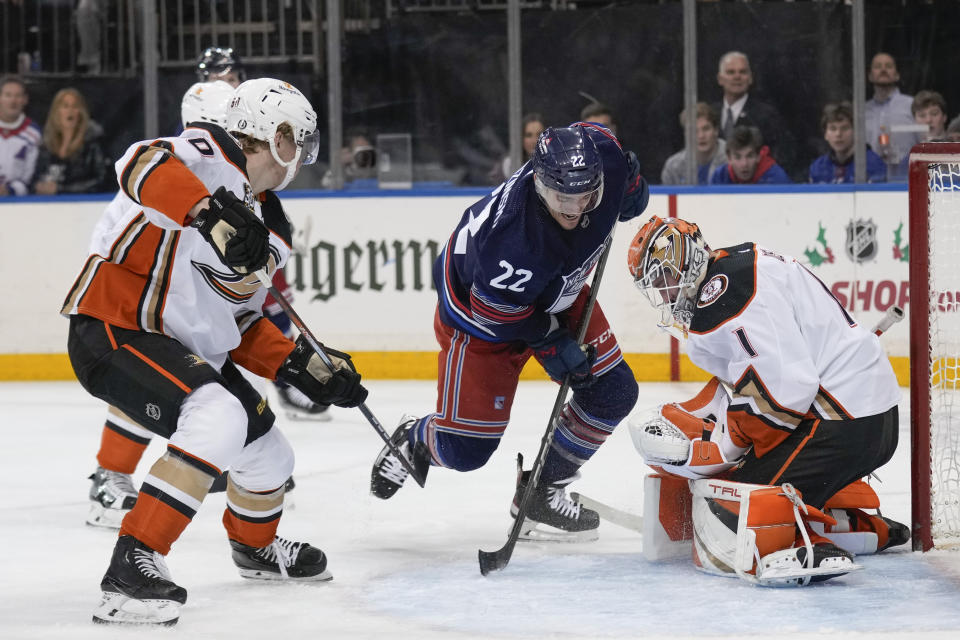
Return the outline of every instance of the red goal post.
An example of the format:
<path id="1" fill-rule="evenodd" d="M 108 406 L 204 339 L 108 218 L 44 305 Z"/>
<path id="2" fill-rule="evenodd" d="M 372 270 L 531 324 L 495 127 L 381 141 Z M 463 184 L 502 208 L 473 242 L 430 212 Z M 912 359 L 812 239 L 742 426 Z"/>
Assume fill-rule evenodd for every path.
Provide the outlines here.
<path id="1" fill-rule="evenodd" d="M 960 547 L 960 143 L 920 143 L 912 148 L 909 159 L 910 325 L 911 340 L 910 355 L 912 529 L 913 549 L 926 551 L 932 548 Z"/>

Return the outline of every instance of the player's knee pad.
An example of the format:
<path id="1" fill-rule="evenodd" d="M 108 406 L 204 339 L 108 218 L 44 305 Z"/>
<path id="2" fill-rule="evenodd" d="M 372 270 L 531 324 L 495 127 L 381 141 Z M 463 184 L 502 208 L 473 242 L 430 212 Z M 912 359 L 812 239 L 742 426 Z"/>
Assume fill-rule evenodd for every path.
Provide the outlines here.
<path id="1" fill-rule="evenodd" d="M 278 428 L 274 427 L 256 440 L 246 445 L 234 461 L 230 469 L 230 478 L 239 486 L 251 492 L 271 491 L 283 485 L 293 472 L 295 460 L 294 451 L 288 440 Z"/>
<path id="2" fill-rule="evenodd" d="M 639 388 L 632 372 L 626 362 L 621 361 L 614 368 L 599 376 L 594 384 L 587 388 L 575 391 L 573 395 L 576 402 L 589 414 L 602 417 L 604 420 L 618 423 L 630 413 L 635 405 L 639 394 Z"/>
<path id="3" fill-rule="evenodd" d="M 209 383 L 201 386 L 188 395 L 182 405 L 176 429 L 169 439 L 169 443 L 221 470 L 228 468 L 243 448 L 247 433 L 247 415 L 242 403 L 219 383 Z"/>
<path id="4" fill-rule="evenodd" d="M 443 464 L 449 468 L 464 472 L 474 470 L 484 466 L 500 443 L 500 438 L 480 438 L 458 435 L 437 429 L 435 433 L 435 448 Z"/>
<path id="5" fill-rule="evenodd" d="M 758 485 L 711 479 L 692 481 L 694 538 L 694 562 L 704 571 L 719 575 L 736 576 L 753 583 L 765 586 L 797 586 L 843 574 L 856 568 L 848 554 L 830 545 L 830 553 L 816 552 L 806 530 L 806 519 L 834 522 L 830 518 L 802 501 L 791 485 L 774 486 Z M 796 547 L 798 532 L 804 544 Z"/>

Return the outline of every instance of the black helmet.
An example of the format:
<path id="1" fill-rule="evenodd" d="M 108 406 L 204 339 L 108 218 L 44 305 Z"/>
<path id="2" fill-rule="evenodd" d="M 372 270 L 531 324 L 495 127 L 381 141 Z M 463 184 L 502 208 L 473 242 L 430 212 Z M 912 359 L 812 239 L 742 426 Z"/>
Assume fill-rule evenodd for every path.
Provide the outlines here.
<path id="1" fill-rule="evenodd" d="M 246 81 L 246 76 L 242 61 L 232 48 L 209 47 L 202 52 L 197 62 L 196 71 L 199 81 L 206 82 L 219 79 L 232 71 L 237 74 L 239 82 Z"/>

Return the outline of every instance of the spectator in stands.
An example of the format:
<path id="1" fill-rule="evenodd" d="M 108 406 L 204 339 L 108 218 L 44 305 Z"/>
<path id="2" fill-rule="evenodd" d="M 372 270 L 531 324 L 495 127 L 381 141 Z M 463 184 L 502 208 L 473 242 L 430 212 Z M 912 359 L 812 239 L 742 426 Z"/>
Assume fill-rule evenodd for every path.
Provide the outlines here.
<path id="1" fill-rule="evenodd" d="M 795 141 L 777 109 L 751 95 L 750 90 L 753 84 L 753 76 L 748 57 L 745 53 L 737 51 L 729 51 L 720 58 L 717 81 L 723 92 L 722 99 L 713 105 L 720 115 L 720 137 L 728 142 L 735 127 L 743 125 L 756 127 L 760 131 L 762 138 L 769 146 L 773 155 L 792 173 L 799 170 L 795 162 Z"/>
<path id="2" fill-rule="evenodd" d="M 603 125 L 609 129 L 616 137 L 617 133 L 617 125 L 612 111 L 609 106 L 604 103 L 597 101 L 592 101 L 581 110 L 580 116 L 580 120 L 584 122 L 591 122 Z"/>
<path id="3" fill-rule="evenodd" d="M 92 120 L 84 96 L 75 88 L 65 88 L 55 93 L 43 132 L 43 141 L 38 158 L 34 180 L 34 190 L 37 194 L 50 195 L 61 193 L 90 193 L 104 190 L 107 171 L 107 162 L 100 143 L 103 132 L 102 127 Z"/>
<path id="4" fill-rule="evenodd" d="M 910 148 L 916 142 L 917 136 L 912 132 L 894 132 L 893 128 L 899 125 L 911 125 L 915 123 L 912 111 L 913 97 L 901 93 L 898 87 L 900 77 L 895 60 L 889 53 L 879 52 L 873 57 L 867 78 L 873 87 L 873 97 L 865 104 L 865 127 L 866 141 L 888 165 L 897 165 Z"/>
<path id="5" fill-rule="evenodd" d="M 697 184 L 707 184 L 715 170 L 726 162 L 726 142 L 719 138 L 719 116 L 716 110 L 707 103 L 699 102 L 696 106 L 696 146 L 697 168 Z M 669 157 L 665 163 L 661 175 L 661 183 L 674 185 L 687 184 L 687 150 L 683 149 Z M 686 109 L 679 116 L 681 127 L 686 129 Z"/>
<path id="6" fill-rule="evenodd" d="M 377 159 L 375 150 L 369 132 L 361 128 L 353 128 L 345 134 L 346 145 L 341 148 L 341 161 L 343 168 L 345 185 L 364 189 L 377 188 L 375 181 L 377 174 L 376 163 Z M 321 186 L 328 189 L 333 187 L 333 174 L 329 169 L 324 175 L 321 181 Z"/>
<path id="7" fill-rule="evenodd" d="M 717 168 L 711 177 L 711 184 L 782 184 L 792 182 L 785 171 L 770 154 L 769 148 L 763 144 L 763 138 L 758 128 L 750 126 L 737 125 L 726 143 L 727 163 Z"/>
<path id="8" fill-rule="evenodd" d="M 24 110 L 28 103 L 29 97 L 25 83 L 19 76 L 8 75 L 0 77 L 0 196 L 27 194 L 33 176 L 42 134 L 38 125 L 25 115 Z"/>
<path id="9" fill-rule="evenodd" d="M 923 90 L 917 93 L 912 102 L 911 109 L 916 124 L 923 124 L 929 127 L 928 133 L 922 141 L 943 140 L 946 136 L 947 114 L 947 108 L 945 100 L 939 92 Z"/>
<path id="10" fill-rule="evenodd" d="M 945 140 L 952 142 L 960 142 L 960 115 L 951 120 L 946 129 L 945 136 Z"/>
<path id="11" fill-rule="evenodd" d="M 809 169 L 809 182 L 814 183 L 854 183 L 854 151 L 853 108 L 849 101 L 844 102 L 827 104 L 824 108 L 821 119 L 821 128 L 830 151 L 814 160 Z M 866 152 L 867 182 L 886 182 L 887 166 L 880 157 L 867 146 Z"/>
<path id="12" fill-rule="evenodd" d="M 522 149 L 521 166 L 531 158 L 540 134 L 545 129 L 544 120 L 541 114 L 536 112 L 531 112 L 524 116 L 522 122 Z M 491 169 L 490 178 L 491 184 L 501 184 L 520 167 L 511 165 L 509 153 Z"/>

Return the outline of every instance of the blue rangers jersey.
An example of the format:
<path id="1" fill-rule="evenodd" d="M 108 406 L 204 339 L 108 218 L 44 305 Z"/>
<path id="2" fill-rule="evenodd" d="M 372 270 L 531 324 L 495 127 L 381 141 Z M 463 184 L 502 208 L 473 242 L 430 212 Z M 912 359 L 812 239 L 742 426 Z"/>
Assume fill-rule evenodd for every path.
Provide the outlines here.
<path id="1" fill-rule="evenodd" d="M 569 308 L 580 292 L 610 239 L 612 229 L 618 219 L 628 174 L 624 153 L 619 143 L 609 130 L 596 124 L 576 123 L 582 125 L 602 156 L 604 188 L 602 199 L 595 209 L 583 215 L 580 224 L 572 230 L 564 230 L 552 217 L 535 192 L 532 164 L 528 162 L 493 192 L 467 209 L 434 265 L 433 274 L 439 300 L 439 316 L 445 324 L 487 341 L 497 342 L 518 340 L 534 342 L 544 337 L 558 322 L 552 317 Z"/>

